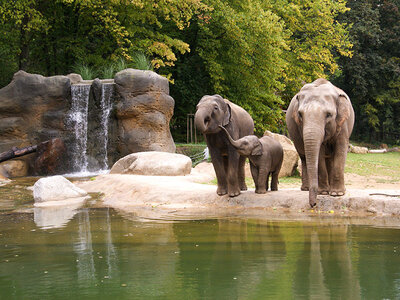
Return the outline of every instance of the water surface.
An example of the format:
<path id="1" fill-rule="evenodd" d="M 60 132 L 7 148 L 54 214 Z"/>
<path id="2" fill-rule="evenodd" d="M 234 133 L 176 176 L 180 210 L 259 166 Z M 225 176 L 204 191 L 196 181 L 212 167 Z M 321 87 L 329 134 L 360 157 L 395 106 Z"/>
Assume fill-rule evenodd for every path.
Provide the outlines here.
<path id="1" fill-rule="evenodd" d="M 0 299 L 312 299 L 395 299 L 400 297 L 400 231 L 396 228 L 379 228 L 368 226 L 345 225 L 323 222 L 317 219 L 313 222 L 272 221 L 261 219 L 247 219 L 227 218 L 208 220 L 155 221 L 138 219 L 131 215 L 122 215 L 111 209 L 97 209 L 82 208 L 61 214 L 37 210 L 32 213 L 0 213 Z"/>

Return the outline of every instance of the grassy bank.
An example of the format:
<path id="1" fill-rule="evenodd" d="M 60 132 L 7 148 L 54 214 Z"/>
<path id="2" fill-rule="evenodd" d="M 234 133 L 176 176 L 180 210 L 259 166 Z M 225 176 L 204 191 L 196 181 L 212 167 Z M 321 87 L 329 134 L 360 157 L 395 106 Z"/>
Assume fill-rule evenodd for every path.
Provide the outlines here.
<path id="1" fill-rule="evenodd" d="M 345 172 L 346 173 L 356 174 L 362 176 L 376 176 L 384 178 L 389 182 L 400 182 L 400 152 L 391 152 L 387 153 L 379 153 L 359 154 L 349 153 L 347 158 Z"/>

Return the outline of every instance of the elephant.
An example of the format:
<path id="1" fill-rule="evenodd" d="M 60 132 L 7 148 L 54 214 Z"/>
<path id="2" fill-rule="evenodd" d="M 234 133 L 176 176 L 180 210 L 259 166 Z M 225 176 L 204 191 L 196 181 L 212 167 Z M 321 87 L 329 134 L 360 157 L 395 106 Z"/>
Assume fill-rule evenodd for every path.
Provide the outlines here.
<path id="1" fill-rule="evenodd" d="M 217 191 L 218 196 L 228 194 L 231 198 L 239 195 L 241 190 L 248 190 L 245 181 L 245 157 L 240 155 L 229 142 L 219 126 L 224 126 L 233 138 L 237 139 L 247 135 L 253 134 L 254 128 L 254 123 L 252 118 L 247 111 L 219 95 L 204 95 L 197 105 L 194 121 L 196 127 L 204 134 L 211 158 L 212 163 L 216 174 L 218 186 Z"/>
<path id="2" fill-rule="evenodd" d="M 309 191 L 309 202 L 311 207 L 316 206 L 317 194 L 329 194 L 333 196 L 341 196 L 345 194 L 344 171 L 349 141 L 354 126 L 355 116 L 350 99 L 346 93 L 325 79 L 319 78 L 313 82 L 304 85 L 292 99 L 286 113 L 286 121 L 289 134 L 293 141 L 302 163 L 302 183 L 301 190 Z"/>
<path id="3" fill-rule="evenodd" d="M 278 191 L 278 177 L 283 161 L 283 148 L 281 144 L 270 136 L 263 136 L 261 139 L 254 135 L 248 135 L 237 140 L 233 140 L 228 131 L 224 127 L 220 126 L 220 127 L 225 133 L 232 146 L 237 150 L 239 154 L 248 157 L 250 162 L 251 173 L 256 187 L 255 192 L 259 194 L 265 194 L 269 187 L 269 177 L 271 174 L 271 191 Z"/>

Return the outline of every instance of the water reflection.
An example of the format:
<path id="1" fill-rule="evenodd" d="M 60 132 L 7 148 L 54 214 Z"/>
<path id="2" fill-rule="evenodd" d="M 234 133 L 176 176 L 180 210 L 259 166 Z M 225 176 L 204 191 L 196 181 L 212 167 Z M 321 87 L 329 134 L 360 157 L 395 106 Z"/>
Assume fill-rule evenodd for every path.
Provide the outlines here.
<path id="1" fill-rule="evenodd" d="M 78 209 L 82 206 L 81 202 L 76 204 L 71 204 L 67 206 L 63 205 L 63 206 L 39 207 L 34 207 L 34 221 L 37 226 L 42 229 L 48 229 L 61 228 L 65 226 L 74 216 L 78 211 Z"/>
<path id="2" fill-rule="evenodd" d="M 77 276 L 79 287 L 92 286 L 96 283 L 96 271 L 94 263 L 94 257 L 92 243 L 92 236 L 90 222 L 89 213 L 88 209 L 83 209 L 78 215 L 78 232 L 77 230 L 78 235 L 74 244 L 74 251 L 76 252 L 77 272 Z"/>
<path id="3" fill-rule="evenodd" d="M 162 298 L 185 299 L 231 299 L 298 298 L 315 299 L 336 298 L 349 299 L 372 298 L 399 298 L 400 266 L 400 237 L 398 229 L 366 227 L 323 223 L 282 222 L 254 219 L 224 219 L 162 223 L 152 222 L 143 223 L 123 218 L 110 209 L 97 210 L 81 209 L 65 227 L 52 231 L 37 230 L 32 218 L 27 215 L 0 215 L 0 299 L 28 298 L 33 294 L 41 298 L 102 298 L 135 299 Z"/>

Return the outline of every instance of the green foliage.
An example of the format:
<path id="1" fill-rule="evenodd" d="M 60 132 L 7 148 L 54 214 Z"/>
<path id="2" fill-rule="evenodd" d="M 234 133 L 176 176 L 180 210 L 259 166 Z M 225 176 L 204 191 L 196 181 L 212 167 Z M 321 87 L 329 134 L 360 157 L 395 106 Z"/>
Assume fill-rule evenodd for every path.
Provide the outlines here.
<path id="1" fill-rule="evenodd" d="M 73 67 L 73 71 L 81 75 L 83 80 L 90 80 L 95 79 L 97 75 L 95 69 L 85 64 L 77 64 Z"/>
<path id="2" fill-rule="evenodd" d="M 288 105 L 289 101 L 305 83 L 309 83 L 320 77 L 326 78 L 338 71 L 338 65 L 336 55 L 339 54 L 346 58 L 351 56 L 350 49 L 352 45 L 348 37 L 348 26 L 346 22 L 337 22 L 338 16 L 348 11 L 345 1 L 309 0 L 301 1 L 275 0 L 268 2 L 267 6 L 281 18 L 284 24 L 286 30 L 289 34 L 287 41 L 288 47 L 283 54 L 286 61 L 286 67 L 283 76 L 284 82 L 286 86 L 282 96 Z"/>
<path id="3" fill-rule="evenodd" d="M 185 139 L 187 114 L 194 113 L 196 104 L 203 95 L 217 93 L 248 110 L 255 121 L 257 135 L 261 135 L 265 129 L 285 132 L 283 109 L 303 84 L 321 77 L 330 79 L 349 94 L 356 112 L 356 123 L 353 136 L 357 139 L 370 140 L 377 139 L 394 143 L 400 140 L 398 125 L 400 121 L 400 4 L 398 0 L 370 0 L 366 1 L 346 0 L 250 0 L 246 1 L 228 0 L 170 0 L 166 1 L 124 0 L 19 0 L 15 1 L 0 1 L 0 86 L 6 85 L 18 69 L 45 75 L 67 74 L 74 70 L 88 80 L 96 77 L 111 78 L 119 71 L 129 67 L 146 70 L 154 70 L 168 77 L 171 83 L 171 94 L 176 102 L 172 125 L 174 138 Z"/>
<path id="4" fill-rule="evenodd" d="M 283 87 L 279 80 L 284 69 L 285 62 L 282 57 L 282 53 L 287 46 L 285 39 L 286 35 L 283 24 L 275 14 L 262 8 L 261 1 L 250 1 L 239 5 L 232 1 L 212 0 L 206 3 L 215 9 L 208 14 L 203 16 L 199 22 L 198 45 L 199 55 L 203 60 L 214 93 L 218 93 L 245 108 L 252 116 L 255 122 L 256 129 L 260 135 L 265 129 L 276 129 L 278 122 L 283 117 L 279 106 L 283 104 L 277 94 Z"/>
<path id="5" fill-rule="evenodd" d="M 153 67 L 150 61 L 146 55 L 144 53 L 140 52 L 134 52 L 132 56 L 131 55 L 132 61 L 132 67 L 136 69 L 143 70 L 153 70 Z"/>
<path id="6" fill-rule="evenodd" d="M 400 132 L 397 127 L 400 122 L 400 104 L 399 100 L 400 76 L 399 64 L 400 60 L 400 15 L 399 11 L 400 5 L 399 1 L 370 1 L 364 2 L 349 0 L 347 5 L 352 9 L 341 18 L 342 22 L 353 23 L 349 33 L 353 45 L 353 57 L 340 57 L 341 72 L 335 80 L 337 85 L 341 86 L 350 96 L 356 113 L 356 122 L 352 138 L 372 142 L 376 140 L 384 141 L 388 143 L 395 143 L 400 140 Z"/>
<path id="7" fill-rule="evenodd" d="M 100 77 L 103 79 L 110 79 L 114 78 L 115 72 L 116 69 L 114 64 L 113 63 L 109 63 L 109 64 L 104 65 L 100 68 L 99 73 Z"/>

